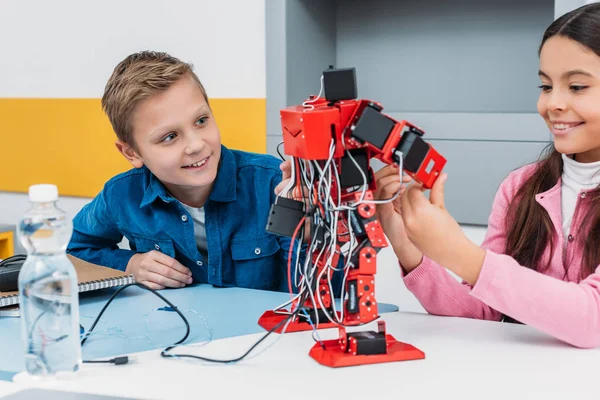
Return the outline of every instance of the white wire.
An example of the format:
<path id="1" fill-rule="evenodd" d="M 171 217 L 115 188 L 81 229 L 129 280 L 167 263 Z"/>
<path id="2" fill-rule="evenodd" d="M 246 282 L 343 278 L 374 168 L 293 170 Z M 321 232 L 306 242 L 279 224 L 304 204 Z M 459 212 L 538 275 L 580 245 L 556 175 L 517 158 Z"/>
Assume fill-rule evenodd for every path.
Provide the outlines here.
<path id="1" fill-rule="evenodd" d="M 312 100 L 307 100 L 302 103 L 302 106 L 308 109 L 309 110 L 314 110 L 315 106 L 311 103 L 313 103 L 319 100 L 323 91 L 324 85 L 324 78 L 322 74 L 320 81 L 320 87 L 319 94 Z"/>
<path id="2" fill-rule="evenodd" d="M 350 260 L 352 256 L 353 252 L 358 246 L 357 240 L 352 227 L 352 225 L 349 221 L 348 225 L 348 229 L 350 238 L 349 243 L 350 243 L 348 252 L 345 256 L 346 258 L 346 262 L 344 266 L 344 277 L 342 282 L 340 298 L 341 300 L 341 313 L 340 318 L 343 322 L 344 316 L 344 311 L 345 309 L 343 303 L 345 299 L 346 295 L 345 288 L 347 279 L 350 269 Z M 351 212 L 349 209 L 348 213 L 349 217 Z"/>
<path id="3" fill-rule="evenodd" d="M 358 186 L 362 192 L 359 201 L 342 205 L 342 195 L 338 165 L 334 162 L 335 146 L 335 140 L 331 141 L 329 156 L 322 168 L 317 161 L 309 160 L 300 164 L 300 174 L 301 180 L 308 190 L 308 198 L 311 203 L 313 198 L 317 198 L 322 208 L 315 210 L 314 219 L 315 232 L 311 232 L 312 239 L 309 248 L 308 256 L 301 267 L 297 259 L 295 265 L 295 279 L 296 287 L 300 287 L 301 295 L 307 290 L 314 310 L 320 309 L 323 315 L 331 322 L 335 324 L 342 324 L 344 320 L 346 293 L 346 285 L 351 267 L 351 259 L 354 251 L 358 248 L 359 244 L 353 229 L 350 213 L 362 204 L 381 204 L 393 201 L 400 195 L 400 189 L 391 199 L 377 200 L 364 200 L 368 188 L 367 177 L 352 154 L 348 152 L 349 157 L 359 171 L 363 179 L 363 185 Z M 337 252 L 338 236 L 338 223 L 345 223 L 348 229 L 349 241 L 348 251 L 341 255 L 345 257 L 344 266 L 340 269 L 331 264 Z M 339 313 L 335 301 L 332 279 L 335 271 L 343 271 L 344 275 L 342 282 Z M 313 286 L 318 289 L 324 276 L 327 276 L 327 281 L 331 302 L 331 308 L 326 308 L 320 290 L 312 290 Z M 398 151 L 399 163 L 399 173 L 402 185 L 403 167 L 403 154 Z M 323 243 L 317 243 L 316 238 L 319 230 L 326 229 L 326 225 L 330 229 L 322 234 L 325 239 Z M 300 298 L 298 294 L 295 298 L 281 305 L 276 309 L 280 309 Z M 348 218 L 340 220 L 340 211 L 348 211 Z M 319 312 L 314 312 L 315 326 L 319 325 Z M 335 184 L 337 192 L 336 201 L 331 194 L 331 190 Z M 319 252 L 313 261 L 312 257 L 320 244 Z M 325 261 L 323 258 L 326 248 L 329 252 Z M 300 276 L 300 286 L 296 279 Z M 304 303 L 297 306 L 303 307 Z"/>
<path id="4" fill-rule="evenodd" d="M 368 184 L 366 175 L 364 173 L 362 169 L 352 155 L 350 151 L 346 151 L 350 159 L 356 167 L 360 173 L 363 179 L 363 186 L 362 184 L 363 190 L 361 196 L 361 197 L 358 203 L 360 203 L 363 201 L 366 194 Z M 345 129 L 342 133 L 341 139 L 344 147 L 344 149 L 346 149 L 345 140 Z"/>
<path id="5" fill-rule="evenodd" d="M 397 199 L 401 192 L 403 181 L 402 183 L 403 177 L 403 153 L 398 151 L 397 154 L 399 158 L 399 165 L 398 167 L 399 171 L 400 183 L 400 187 L 397 191 L 391 198 L 382 200 L 372 200 L 368 201 L 369 203 L 378 204 L 386 204 L 392 202 Z"/>

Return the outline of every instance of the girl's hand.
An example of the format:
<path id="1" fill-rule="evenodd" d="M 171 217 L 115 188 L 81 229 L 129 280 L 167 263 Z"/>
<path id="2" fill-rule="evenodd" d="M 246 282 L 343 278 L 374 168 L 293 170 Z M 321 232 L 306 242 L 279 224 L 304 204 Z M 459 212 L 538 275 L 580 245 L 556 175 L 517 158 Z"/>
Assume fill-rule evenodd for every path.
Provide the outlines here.
<path id="1" fill-rule="evenodd" d="M 471 284 L 477 280 L 485 255 L 485 251 L 470 241 L 465 235 L 460 226 L 449 213 L 446 209 L 444 203 L 444 185 L 448 174 L 442 174 L 436 181 L 431 189 L 429 200 L 425 195 L 421 185 L 413 185 L 408 188 L 401 201 L 402 205 L 403 217 L 407 235 L 411 242 L 428 257 L 439 264 L 451 270 Z"/>
<path id="2" fill-rule="evenodd" d="M 384 232 L 388 238 L 393 249 L 400 263 L 406 272 L 410 272 L 420 264 L 422 259 L 422 253 L 412 244 L 407 235 L 402 217 L 402 212 L 401 199 L 407 187 L 412 180 L 411 176 L 404 176 L 401 183 L 398 166 L 394 165 L 389 165 L 376 172 L 375 176 L 377 188 L 374 194 L 375 200 L 383 200 L 391 198 L 400 190 L 400 194 L 394 201 L 389 203 L 376 205 L 376 214 Z"/>

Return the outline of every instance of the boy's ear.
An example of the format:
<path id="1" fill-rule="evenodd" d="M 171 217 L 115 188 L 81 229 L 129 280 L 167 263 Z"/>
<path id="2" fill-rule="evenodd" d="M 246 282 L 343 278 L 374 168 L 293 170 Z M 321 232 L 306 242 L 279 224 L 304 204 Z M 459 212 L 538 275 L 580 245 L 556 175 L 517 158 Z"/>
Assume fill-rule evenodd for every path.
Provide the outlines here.
<path id="1" fill-rule="evenodd" d="M 144 164 L 143 160 L 137 152 L 132 146 L 127 143 L 120 140 L 116 140 L 115 144 L 120 153 L 130 162 L 133 167 L 137 168 L 141 168 Z"/>

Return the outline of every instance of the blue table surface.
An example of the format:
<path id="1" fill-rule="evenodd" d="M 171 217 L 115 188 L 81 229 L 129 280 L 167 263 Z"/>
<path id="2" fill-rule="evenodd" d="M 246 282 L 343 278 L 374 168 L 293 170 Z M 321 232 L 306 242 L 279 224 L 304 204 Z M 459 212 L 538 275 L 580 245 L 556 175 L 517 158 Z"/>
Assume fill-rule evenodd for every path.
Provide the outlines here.
<path id="1" fill-rule="evenodd" d="M 136 287 L 129 287 L 119 294 L 107 309 L 95 329 L 82 348 L 83 360 L 112 357 L 118 355 L 163 348 L 181 339 L 185 332 L 185 327 L 179 316 L 174 312 L 155 310 L 167 305 L 153 294 Z M 257 322 L 262 313 L 273 308 L 290 299 L 290 295 L 285 293 L 236 288 L 216 288 L 210 285 L 193 285 L 185 288 L 173 290 L 163 290 L 159 292 L 181 310 L 189 322 L 191 331 L 186 344 L 202 342 L 209 338 L 208 326 L 212 340 L 242 335 L 264 332 Z M 0 380 L 11 380 L 13 375 L 24 370 L 24 356 L 20 322 L 19 318 L 0 317 Z M 116 289 L 106 289 L 98 291 L 80 294 L 80 322 L 86 331 L 91 325 L 103 306 Z M 398 311 L 398 307 L 391 304 L 379 303 L 379 313 Z"/>

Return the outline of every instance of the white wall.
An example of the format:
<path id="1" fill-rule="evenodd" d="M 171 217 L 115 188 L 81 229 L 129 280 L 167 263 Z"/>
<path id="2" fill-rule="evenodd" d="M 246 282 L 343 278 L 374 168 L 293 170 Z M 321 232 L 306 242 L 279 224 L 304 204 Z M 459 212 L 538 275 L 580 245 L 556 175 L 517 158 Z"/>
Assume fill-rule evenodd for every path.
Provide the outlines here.
<path id="1" fill-rule="evenodd" d="M 264 98 L 266 94 L 265 61 L 265 0 L 110 0 L 96 1 L 62 0 L 45 1 L 1 0 L 0 8 L 0 52 L 4 55 L 0 68 L 0 97 L 55 97 L 100 98 L 105 84 L 117 63 L 130 53 L 148 49 L 168 52 L 195 65 L 195 70 L 203 81 L 210 97 L 225 98 Z"/>
<path id="2" fill-rule="evenodd" d="M 266 98 L 265 59 L 265 0 L 114 0 L 92 1 L 70 0 L 0 0 L 0 52 L 3 56 L 0 65 L 0 98 L 101 98 L 105 84 L 117 63 L 131 53 L 148 49 L 167 52 L 193 64 L 211 98 Z M 0 224 L 14 224 L 27 207 L 27 196 L 23 194 L 0 192 Z M 72 217 L 91 199 L 77 198 L 61 198 L 60 204 Z M 0 180 L 3 173 L 18 173 L 18 168 L 27 168 L 26 160 L 13 171 L 1 171 Z M 43 128 L 43 121 L 37 121 L 32 115 L 32 122 Z M 17 132 L 3 132 L 0 124 L 0 136 Z"/>

